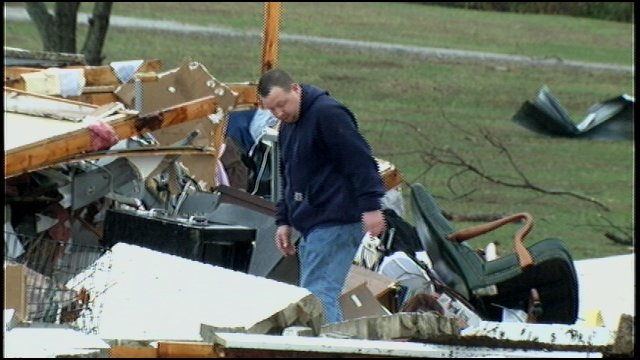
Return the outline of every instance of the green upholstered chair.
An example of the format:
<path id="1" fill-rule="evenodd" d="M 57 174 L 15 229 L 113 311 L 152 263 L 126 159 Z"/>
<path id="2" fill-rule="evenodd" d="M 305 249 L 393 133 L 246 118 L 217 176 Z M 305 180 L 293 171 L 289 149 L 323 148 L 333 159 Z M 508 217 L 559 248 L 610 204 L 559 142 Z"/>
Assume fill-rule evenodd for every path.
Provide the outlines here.
<path id="1" fill-rule="evenodd" d="M 542 305 L 542 314 L 537 317 L 537 322 L 571 324 L 576 322 L 578 310 L 578 283 L 573 260 L 561 240 L 550 238 L 535 243 L 527 247 L 523 243 L 524 238 L 532 228 L 533 222 L 531 215 L 527 213 L 520 213 L 488 223 L 456 231 L 445 217 L 435 201 L 422 184 L 413 184 L 411 188 L 411 201 L 416 230 L 432 262 L 434 271 L 440 280 L 470 302 L 485 320 L 501 321 L 503 308 L 528 311 L 531 289 L 537 289 Z M 524 225 L 515 235 L 513 240 L 514 252 L 488 262 L 487 260 L 463 241 L 489 232 L 511 222 L 524 220 Z M 505 243 L 504 239 L 495 239 Z"/>

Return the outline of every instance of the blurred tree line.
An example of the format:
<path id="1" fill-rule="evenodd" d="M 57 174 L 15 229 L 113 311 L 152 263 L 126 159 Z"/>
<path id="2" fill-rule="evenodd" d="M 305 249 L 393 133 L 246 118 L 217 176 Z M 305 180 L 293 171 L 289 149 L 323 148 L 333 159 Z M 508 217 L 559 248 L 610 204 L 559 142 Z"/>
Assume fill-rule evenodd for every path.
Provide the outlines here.
<path id="1" fill-rule="evenodd" d="M 521 13 L 546 14 L 551 14 L 592 18 L 604 20 L 624 22 L 633 22 L 633 2 L 421 2 L 421 4 L 442 6 L 481 10 Z"/>

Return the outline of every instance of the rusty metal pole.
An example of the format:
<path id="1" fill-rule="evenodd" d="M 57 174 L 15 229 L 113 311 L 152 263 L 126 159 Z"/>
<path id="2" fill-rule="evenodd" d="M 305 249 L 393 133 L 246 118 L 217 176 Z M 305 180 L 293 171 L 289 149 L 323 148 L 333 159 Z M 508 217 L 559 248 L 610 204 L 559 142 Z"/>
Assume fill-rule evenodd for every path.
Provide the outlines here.
<path id="1" fill-rule="evenodd" d="M 264 23 L 263 44 L 262 55 L 261 74 L 275 67 L 277 58 L 279 28 L 281 9 L 281 2 L 265 2 L 264 11 Z"/>

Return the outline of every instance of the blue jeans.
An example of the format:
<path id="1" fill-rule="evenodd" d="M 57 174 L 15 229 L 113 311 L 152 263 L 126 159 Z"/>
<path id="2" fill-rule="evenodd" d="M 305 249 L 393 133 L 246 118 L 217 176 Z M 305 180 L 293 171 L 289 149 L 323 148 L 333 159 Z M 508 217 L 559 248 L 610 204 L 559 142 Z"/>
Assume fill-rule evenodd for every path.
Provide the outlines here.
<path id="1" fill-rule="evenodd" d="M 342 321 L 342 312 L 338 300 L 340 296 L 348 273 L 353 262 L 354 257 L 364 235 L 362 223 L 354 223 L 313 229 L 305 238 L 302 238 L 298 246 L 298 252 L 300 263 L 300 286 L 307 289 L 321 300 L 324 308 L 324 317 L 325 323 L 337 322 Z"/>

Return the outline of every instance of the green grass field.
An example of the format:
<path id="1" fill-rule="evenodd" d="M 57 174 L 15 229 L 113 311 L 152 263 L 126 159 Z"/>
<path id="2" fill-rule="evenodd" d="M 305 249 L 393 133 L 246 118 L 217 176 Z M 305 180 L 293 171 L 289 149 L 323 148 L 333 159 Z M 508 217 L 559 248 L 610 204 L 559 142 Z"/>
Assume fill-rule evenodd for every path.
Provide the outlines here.
<path id="1" fill-rule="evenodd" d="M 529 244 L 548 237 L 562 238 L 576 259 L 630 253 L 631 249 L 607 239 L 603 233 L 614 230 L 609 223 L 633 233 L 634 143 L 629 141 L 609 142 L 546 137 L 531 132 L 510 121 L 524 101 L 532 99 L 541 86 L 545 84 L 577 123 L 592 104 L 625 93 L 634 96 L 633 73 L 627 73 L 451 61 L 428 61 L 417 56 L 282 41 L 279 45 L 278 65 L 290 71 L 299 81 L 325 88 L 357 114 L 361 129 L 377 156 L 390 161 L 398 167 L 407 183 L 421 182 L 433 193 L 442 208 L 455 214 L 507 214 L 526 211 L 534 216 L 535 226 L 528 238 Z M 479 51 L 576 61 L 631 65 L 633 61 L 633 25 L 620 23 L 568 17 L 485 12 L 398 3 L 285 3 L 283 7 L 281 29 L 283 33 Z M 161 59 L 165 69 L 176 68 L 185 57 L 202 62 L 217 79 L 227 82 L 256 81 L 260 72 L 261 43 L 258 37 L 234 37 L 126 29 L 111 27 L 105 46 L 106 62 L 144 58 Z M 199 25 L 222 26 L 243 31 L 262 31 L 262 3 L 114 3 L 113 15 L 169 20 Z M 423 155 L 434 147 L 454 151 L 496 178 L 517 181 L 517 175 L 503 154 L 493 149 L 481 135 L 487 132 L 505 146 L 522 172 L 530 182 L 546 190 L 570 191 L 594 199 L 608 207 L 608 212 L 591 202 L 564 195 L 544 195 L 530 190 L 501 186 L 468 174 L 449 180 L 460 168 L 449 166 L 430 167 Z M 35 50 L 42 49 L 37 32 L 31 23 L 5 21 L 5 45 Z M 506 249 L 517 226 L 509 225 L 496 232 L 473 241 L 475 247 L 496 240 Z M 475 224 L 454 223 L 457 229 Z M 83 12 L 91 8 L 83 2 Z"/>

